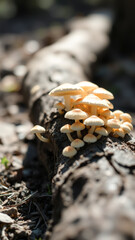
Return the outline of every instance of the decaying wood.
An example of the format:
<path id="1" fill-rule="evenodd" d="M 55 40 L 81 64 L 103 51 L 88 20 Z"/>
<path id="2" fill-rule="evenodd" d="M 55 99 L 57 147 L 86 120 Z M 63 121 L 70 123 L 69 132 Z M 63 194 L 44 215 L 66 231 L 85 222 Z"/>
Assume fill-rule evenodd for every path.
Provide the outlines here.
<path id="1" fill-rule="evenodd" d="M 73 25 L 71 33 L 53 45 L 39 52 L 29 65 L 29 71 L 24 81 L 23 88 L 25 97 L 29 104 L 31 120 L 35 124 L 39 123 L 44 126 L 47 130 L 46 136 L 50 139 L 50 143 L 39 142 L 39 152 L 40 158 L 44 164 L 52 181 L 53 199 L 53 214 L 52 225 L 46 235 L 46 239 L 54 240 L 67 240 L 71 239 L 80 240 L 94 239 L 99 240 L 114 240 L 133 239 L 135 235 L 135 196 L 134 192 L 135 186 L 135 141 L 131 136 L 127 135 L 124 140 L 112 137 L 102 138 L 93 144 L 86 144 L 73 159 L 68 159 L 62 155 L 62 149 L 69 144 L 67 137 L 59 131 L 64 124 L 70 122 L 57 112 L 53 107 L 54 99 L 48 96 L 48 91 L 60 84 L 66 82 L 70 82 L 74 83 L 89 79 L 91 69 L 93 63 L 98 55 L 104 50 L 108 43 L 108 31 L 111 27 L 108 16 L 100 15 L 96 15 L 95 18 L 91 16 L 82 22 L 79 29 L 77 22 Z M 31 91 L 35 85 L 38 85 L 37 90 Z M 73 135 L 74 139 L 77 136 Z"/>

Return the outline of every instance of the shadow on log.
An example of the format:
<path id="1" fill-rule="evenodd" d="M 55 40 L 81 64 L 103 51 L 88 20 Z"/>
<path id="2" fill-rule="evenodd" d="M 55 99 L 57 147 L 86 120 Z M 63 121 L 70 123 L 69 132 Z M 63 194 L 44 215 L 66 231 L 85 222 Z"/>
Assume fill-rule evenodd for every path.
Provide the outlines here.
<path id="1" fill-rule="evenodd" d="M 29 105 L 31 119 L 34 124 L 40 124 L 47 129 L 46 136 L 50 139 L 50 143 L 46 144 L 42 142 L 38 143 L 39 152 L 39 156 L 48 172 L 48 174 L 52 180 L 53 202 L 53 212 L 52 223 L 46 234 L 46 239 L 54 240 L 86 240 L 90 239 L 103 240 L 112 240 L 133 239 L 134 235 L 135 217 L 135 196 L 134 192 L 135 186 L 135 142 L 132 136 L 127 135 L 124 140 L 111 137 L 103 138 L 92 144 L 86 144 L 71 160 L 62 155 L 62 149 L 69 144 L 68 140 L 64 134 L 60 133 L 60 128 L 66 123 L 71 123 L 56 112 L 53 106 L 56 100 L 48 96 L 48 92 L 53 88 L 65 82 L 75 83 L 85 80 L 89 80 L 89 76 L 91 75 L 92 65 L 106 48 L 109 42 L 108 37 L 109 30 L 111 30 L 112 16 L 99 13 L 92 15 L 81 21 L 73 23 L 71 32 L 61 40 L 49 47 L 40 51 L 33 60 L 29 63 L 29 71 L 24 80 L 23 87 L 23 91 L 25 98 Z"/>

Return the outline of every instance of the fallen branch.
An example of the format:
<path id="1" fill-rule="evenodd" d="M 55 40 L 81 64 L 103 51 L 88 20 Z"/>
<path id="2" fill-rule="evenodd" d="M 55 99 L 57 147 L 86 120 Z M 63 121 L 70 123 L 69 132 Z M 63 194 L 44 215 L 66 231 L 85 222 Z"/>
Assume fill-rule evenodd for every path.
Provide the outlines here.
<path id="1" fill-rule="evenodd" d="M 50 143 L 39 142 L 39 155 L 47 170 L 51 179 L 52 177 L 53 203 L 54 207 L 53 212 L 53 220 L 52 229 L 47 231 L 46 238 L 52 240 L 81 239 L 104 239 L 127 239 L 128 237 L 132 239 L 134 235 L 135 213 L 134 201 L 135 201 L 134 191 L 135 179 L 134 175 L 135 171 L 135 142 L 132 136 L 127 135 L 123 140 L 111 137 L 106 138 L 102 138 L 95 143 L 90 145 L 88 144 L 80 150 L 77 155 L 70 160 L 62 155 L 62 149 L 69 144 L 68 140 L 65 134 L 60 133 L 60 128 L 68 122 L 53 108 L 55 100 L 48 96 L 48 92 L 53 88 L 65 82 L 76 83 L 80 81 L 88 80 L 91 72 L 92 66 L 96 59 L 108 45 L 108 32 L 111 27 L 111 19 L 103 14 L 92 15 L 81 22 L 72 25 L 72 32 L 59 41 L 51 46 L 40 51 L 28 66 L 29 70 L 27 75 L 24 81 L 23 88 L 25 99 L 29 102 L 29 106 L 31 119 L 34 124 L 41 124 L 47 131 L 45 135 L 50 141 Z"/>

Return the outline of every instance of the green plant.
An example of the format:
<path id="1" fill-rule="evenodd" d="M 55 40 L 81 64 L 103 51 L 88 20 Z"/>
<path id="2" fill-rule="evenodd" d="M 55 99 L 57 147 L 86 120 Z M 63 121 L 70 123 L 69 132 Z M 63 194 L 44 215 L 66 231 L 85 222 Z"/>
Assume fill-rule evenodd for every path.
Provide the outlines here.
<path id="1" fill-rule="evenodd" d="M 5 157 L 4 156 L 1 160 L 1 164 L 3 164 L 7 170 L 8 167 L 9 161 L 6 157 Z"/>

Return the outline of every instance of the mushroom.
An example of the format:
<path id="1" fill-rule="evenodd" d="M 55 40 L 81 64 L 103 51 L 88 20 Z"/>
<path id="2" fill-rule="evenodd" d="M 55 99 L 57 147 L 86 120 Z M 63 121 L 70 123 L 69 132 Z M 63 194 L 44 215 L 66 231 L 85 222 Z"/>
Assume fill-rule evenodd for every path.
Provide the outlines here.
<path id="1" fill-rule="evenodd" d="M 72 142 L 74 140 L 71 135 L 70 133 L 73 132 L 71 128 L 70 124 L 65 124 L 67 125 L 62 126 L 60 130 L 61 133 L 66 133 L 67 136 L 70 142 Z"/>
<path id="2" fill-rule="evenodd" d="M 39 125 L 35 125 L 30 131 L 30 133 L 35 133 L 36 135 L 42 142 L 47 142 L 45 143 L 49 142 L 49 139 L 46 138 L 41 135 L 41 133 L 45 133 L 46 129 L 45 131 L 45 128 Z"/>
<path id="3" fill-rule="evenodd" d="M 120 110 L 115 110 L 113 113 L 115 117 L 116 118 L 120 120 L 120 115 L 124 113 Z"/>
<path id="4" fill-rule="evenodd" d="M 76 122 L 71 125 L 71 129 L 74 131 L 77 131 L 77 135 L 79 139 L 80 138 L 82 137 L 81 133 L 82 132 L 80 131 L 85 129 L 85 125 L 83 123 L 79 122 Z"/>
<path id="5" fill-rule="evenodd" d="M 53 89 L 49 94 L 51 96 L 63 96 L 65 101 L 66 112 L 67 110 L 68 112 L 71 108 L 71 103 L 70 96 L 76 95 L 80 95 L 80 94 L 85 91 L 80 87 L 69 83 L 64 83 L 66 84 L 63 84 Z"/>
<path id="6" fill-rule="evenodd" d="M 79 131 L 81 130 L 78 130 L 83 128 L 81 127 L 84 127 L 80 122 L 79 120 L 86 119 L 88 116 L 88 114 L 80 109 L 75 109 L 68 111 L 65 115 L 64 117 L 70 119 L 75 120 L 75 125 L 71 124 L 73 125 L 71 125 L 73 130 L 74 126 L 76 128 L 78 124 L 79 128 L 77 131 L 78 138 L 81 137 L 81 133 Z"/>
<path id="7" fill-rule="evenodd" d="M 107 120 L 107 124 L 106 122 L 107 127 L 113 128 L 117 128 L 115 129 L 120 128 L 120 121 L 116 119 L 111 119 Z"/>
<path id="8" fill-rule="evenodd" d="M 94 132 L 98 134 L 97 139 L 100 139 L 102 135 L 103 136 L 108 136 L 108 131 L 103 127 L 98 127 L 94 130 L 96 131 Z"/>
<path id="9" fill-rule="evenodd" d="M 71 146 L 68 146 L 64 148 L 62 152 L 63 156 L 65 156 L 71 158 L 75 155 L 76 155 L 77 152 L 75 148 Z"/>
<path id="10" fill-rule="evenodd" d="M 125 133 L 130 133 L 131 129 L 126 123 L 125 125 L 125 121 L 122 125 L 121 123 L 121 128 L 123 129 Z"/>
<path id="11" fill-rule="evenodd" d="M 79 148 L 84 146 L 84 142 L 80 139 L 74 139 L 76 140 L 72 141 L 71 146 L 75 148 L 79 149 Z"/>
<path id="12" fill-rule="evenodd" d="M 114 107 L 112 103 L 108 100 L 106 99 L 104 99 L 101 101 L 108 105 L 109 110 L 110 109 L 113 109 Z"/>
<path id="13" fill-rule="evenodd" d="M 104 121 L 98 117 L 94 115 L 92 115 L 92 116 L 86 119 L 85 118 L 84 124 L 87 126 L 91 126 L 91 127 L 88 132 L 89 133 L 91 133 L 91 135 L 94 131 L 96 126 L 103 126 L 104 125 Z"/>
<path id="14" fill-rule="evenodd" d="M 90 94 L 88 95 L 81 100 L 77 102 L 79 103 L 77 104 L 84 104 L 89 106 L 90 108 L 91 106 L 91 111 L 89 110 L 91 114 L 92 115 L 96 115 L 97 113 L 97 107 L 104 107 L 108 108 L 108 107 L 107 103 L 105 103 L 98 97 L 93 94 Z"/>
<path id="15" fill-rule="evenodd" d="M 57 103 L 56 102 L 55 106 L 58 110 L 59 113 L 62 114 L 65 112 L 63 111 L 65 107 L 65 105 L 61 102 Z"/>
<path id="16" fill-rule="evenodd" d="M 93 93 L 94 94 L 97 96 L 102 99 L 110 99 L 108 100 L 114 99 L 114 97 L 112 93 L 103 88 L 98 88 L 94 90 Z"/>
<path id="17" fill-rule="evenodd" d="M 120 116 L 120 118 L 122 121 L 123 122 L 130 122 L 131 123 L 132 122 L 132 118 L 131 118 L 130 114 L 126 113 L 122 113 Z"/>
<path id="18" fill-rule="evenodd" d="M 125 122 L 121 125 L 125 125 L 129 127 L 131 131 L 132 129 L 133 131 L 133 125 L 129 122 Z"/>
<path id="19" fill-rule="evenodd" d="M 95 84 L 89 81 L 82 81 L 77 84 L 76 85 L 80 87 L 84 90 L 84 93 L 81 94 L 84 96 L 85 96 L 91 93 L 92 93 L 92 91 L 98 88 L 98 85 Z"/>
<path id="20" fill-rule="evenodd" d="M 88 143 L 93 143 L 97 141 L 96 135 L 95 137 L 93 134 L 88 133 L 88 134 L 84 136 L 83 140 Z"/>
<path id="21" fill-rule="evenodd" d="M 113 129 L 113 136 L 116 137 L 120 137 L 124 138 L 125 134 L 124 130 L 121 128 L 117 129 Z"/>

